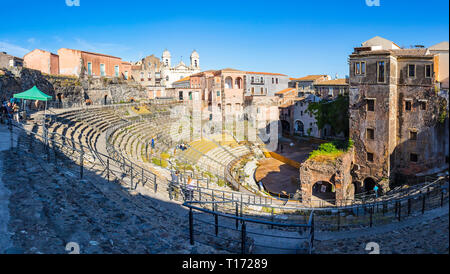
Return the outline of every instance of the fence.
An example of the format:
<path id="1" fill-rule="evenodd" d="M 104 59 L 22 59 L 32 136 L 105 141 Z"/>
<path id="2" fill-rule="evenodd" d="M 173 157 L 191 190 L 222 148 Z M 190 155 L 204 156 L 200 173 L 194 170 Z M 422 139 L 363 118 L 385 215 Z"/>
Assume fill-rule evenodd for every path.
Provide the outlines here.
<path id="1" fill-rule="evenodd" d="M 252 253 L 253 251 L 265 253 L 275 253 L 274 250 L 285 252 L 306 253 L 312 254 L 314 243 L 314 212 L 311 213 L 307 222 L 302 224 L 294 223 L 289 224 L 270 221 L 261 220 L 245 217 L 240 210 L 240 203 L 235 201 L 221 202 L 205 202 L 187 201 L 183 205 L 189 209 L 189 235 L 191 246 L 196 241 L 196 237 L 200 238 L 205 235 L 212 237 L 218 240 L 220 244 L 213 244 L 217 248 L 226 250 L 233 253 L 238 249 L 241 254 Z M 274 229 L 281 228 L 285 230 L 287 229 L 296 231 L 287 235 L 281 235 L 278 231 L 274 234 L 258 231 L 259 227 L 263 227 L 262 231 L 271 231 L 267 228 Z M 225 204 L 231 204 L 235 209 L 235 214 L 230 214 L 219 212 L 218 207 Z M 207 244 L 201 241 L 197 239 L 200 243 Z M 202 213 L 207 216 L 199 216 Z M 207 221 L 212 218 L 215 221 Z M 283 246 L 277 245 L 273 243 L 278 243 Z M 198 217 L 194 218 L 196 212 Z M 300 236 L 291 236 L 293 235 L 302 235 Z M 208 205 L 211 209 L 207 209 Z M 195 224 L 198 223 L 200 227 Z"/>
<path id="2" fill-rule="evenodd" d="M 271 197 L 232 191 L 227 191 L 210 188 L 209 181 L 198 173 L 197 185 L 189 186 L 190 192 L 185 190 L 189 187 L 186 183 L 187 176 L 196 176 L 188 171 L 180 174 L 175 182 L 160 178 L 155 174 L 127 159 L 119 152 L 110 148 L 107 155 L 102 154 L 91 147 L 84 146 L 62 135 L 45 132 L 41 135 L 23 129 L 17 123 L 13 124 L 30 136 L 30 148 L 33 144 L 33 139 L 40 139 L 46 147 L 47 161 L 51 160 L 51 148 L 54 152 L 53 161 L 58 161 L 58 153 L 69 155 L 77 162 L 80 168 L 79 178 L 84 179 L 84 169 L 104 168 L 103 172 L 109 181 L 123 181 L 127 179 L 130 189 L 135 189 L 139 185 L 151 189 L 156 193 L 162 193 L 173 199 L 184 202 L 191 201 L 190 205 L 197 201 L 196 207 L 191 210 L 212 215 L 216 218 L 229 219 L 233 216 L 237 204 L 239 208 L 239 217 L 260 222 L 259 225 L 269 222 L 271 227 L 276 227 L 280 229 L 290 229 L 286 222 L 294 222 L 298 224 L 308 224 L 311 219 L 315 224 L 315 229 L 338 230 L 362 227 L 369 227 L 395 221 L 400 221 L 407 216 L 422 214 L 431 209 L 444 206 L 448 201 L 448 176 L 441 178 L 436 178 L 430 182 L 426 182 L 410 188 L 396 190 L 390 196 L 377 198 L 368 196 L 352 204 L 340 207 L 309 208 L 297 203 L 289 203 L 289 200 L 278 200 Z M 200 210 L 208 210 L 212 203 L 220 205 L 212 208 L 217 214 Z M 275 222 L 277 216 L 284 216 L 286 220 Z M 207 184 L 204 188 L 199 185 L 199 181 L 205 180 Z M 307 219 L 315 211 L 314 218 Z"/>

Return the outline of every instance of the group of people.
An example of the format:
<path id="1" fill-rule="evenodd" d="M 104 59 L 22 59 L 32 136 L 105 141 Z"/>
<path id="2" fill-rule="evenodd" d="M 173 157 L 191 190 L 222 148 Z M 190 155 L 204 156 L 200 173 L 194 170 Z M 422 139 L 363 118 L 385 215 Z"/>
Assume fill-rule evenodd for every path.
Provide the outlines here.
<path id="1" fill-rule="evenodd" d="M 19 118 L 19 112 L 20 108 L 16 101 L 10 100 L 12 101 L 6 102 L 8 101 L 3 101 L 0 108 L 0 113 L 1 117 L 0 119 L 0 123 L 4 124 L 8 120 L 13 119 L 18 122 L 20 121 Z"/>

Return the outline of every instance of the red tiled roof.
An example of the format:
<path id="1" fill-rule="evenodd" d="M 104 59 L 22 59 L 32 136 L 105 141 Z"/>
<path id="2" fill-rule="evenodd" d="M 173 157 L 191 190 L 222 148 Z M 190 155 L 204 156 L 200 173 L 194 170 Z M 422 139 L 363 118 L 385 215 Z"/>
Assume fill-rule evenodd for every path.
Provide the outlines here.
<path id="1" fill-rule="evenodd" d="M 275 93 L 275 95 L 279 95 L 287 93 L 292 91 L 296 89 L 294 88 L 286 88 L 288 89 L 284 89 Z"/>
<path id="2" fill-rule="evenodd" d="M 328 75 L 309 75 L 304 77 L 298 78 L 290 78 L 291 80 L 302 81 L 314 81 L 327 76 Z"/>

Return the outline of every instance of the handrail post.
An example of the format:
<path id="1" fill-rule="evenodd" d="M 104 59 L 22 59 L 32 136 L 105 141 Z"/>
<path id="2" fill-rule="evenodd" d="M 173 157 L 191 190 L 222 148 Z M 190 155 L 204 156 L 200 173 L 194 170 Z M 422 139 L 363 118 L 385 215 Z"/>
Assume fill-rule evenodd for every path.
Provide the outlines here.
<path id="1" fill-rule="evenodd" d="M 83 178 L 84 167 L 83 169 L 84 162 L 84 152 L 85 151 L 81 150 L 80 157 L 80 179 L 84 179 Z"/>
<path id="2" fill-rule="evenodd" d="M 236 217 L 240 217 L 239 216 L 239 207 L 237 201 L 236 203 L 236 207 L 235 211 L 236 213 Z M 236 229 L 238 229 L 239 223 L 237 218 L 236 219 L 236 225 L 235 223 Z"/>
<path id="3" fill-rule="evenodd" d="M 341 211 L 337 210 L 337 229 L 339 232 L 340 228 L 340 212 Z"/>
<path id="4" fill-rule="evenodd" d="M 109 174 L 110 170 L 108 169 L 110 169 L 110 165 L 109 158 L 107 158 L 107 168 L 106 166 L 107 172 L 107 179 L 109 183 L 110 179 L 110 175 Z"/>
<path id="5" fill-rule="evenodd" d="M 426 194 L 422 194 L 422 214 L 424 214 L 425 210 L 425 203 L 426 201 L 425 200 Z"/>
<path id="6" fill-rule="evenodd" d="M 193 245 L 194 245 L 194 237 L 193 228 L 194 230 L 193 225 L 194 220 L 193 217 L 193 210 L 194 209 L 190 208 L 189 213 L 189 226 L 190 240 L 190 244 Z"/>
<path id="7" fill-rule="evenodd" d="M 245 221 L 242 221 L 241 230 L 241 254 L 245 254 L 246 250 L 245 251 L 246 247 L 246 226 Z"/>
<path id="8" fill-rule="evenodd" d="M 218 229 L 219 231 L 218 222 L 218 214 L 214 214 L 215 222 L 215 235 L 218 236 Z"/>

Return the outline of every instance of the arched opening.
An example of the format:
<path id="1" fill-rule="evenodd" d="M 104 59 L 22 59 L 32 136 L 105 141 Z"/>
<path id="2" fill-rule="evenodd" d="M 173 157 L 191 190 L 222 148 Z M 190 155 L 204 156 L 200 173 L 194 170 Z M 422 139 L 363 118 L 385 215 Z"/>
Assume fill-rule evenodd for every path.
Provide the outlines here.
<path id="1" fill-rule="evenodd" d="M 107 99 L 108 95 L 104 95 L 104 105 L 107 105 Z"/>
<path id="2" fill-rule="evenodd" d="M 336 196 L 336 194 L 334 186 L 332 183 L 325 181 L 318 181 L 313 185 L 312 189 L 312 193 L 313 197 L 323 200 L 324 200 L 332 204 L 335 204 Z"/>
<path id="3" fill-rule="evenodd" d="M 242 79 L 243 78 L 239 77 L 235 79 L 235 86 L 239 89 L 243 88 L 242 87 Z"/>
<path id="4" fill-rule="evenodd" d="M 369 177 L 364 180 L 364 191 L 367 192 L 372 192 L 374 191 L 374 187 L 377 185 L 374 179 L 370 177 Z"/>
<path id="5" fill-rule="evenodd" d="M 290 126 L 289 122 L 285 120 L 281 120 L 281 123 L 283 132 L 288 133 L 290 132 Z"/>
<path id="6" fill-rule="evenodd" d="M 352 183 L 354 187 L 354 193 L 357 194 L 362 192 L 361 182 L 355 181 L 353 182 Z"/>
<path id="7" fill-rule="evenodd" d="M 225 83 L 225 88 L 228 89 L 232 89 L 233 87 L 233 82 L 232 78 L 228 76 L 227 78 L 226 76 Z"/>
<path id="8" fill-rule="evenodd" d="M 298 120 L 296 121 L 295 122 L 295 133 L 299 134 L 301 136 L 305 135 L 304 134 L 304 125 L 302 121 Z"/>
<path id="9" fill-rule="evenodd" d="M 58 93 L 57 96 L 57 102 L 59 107 L 62 108 L 62 93 Z"/>

